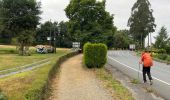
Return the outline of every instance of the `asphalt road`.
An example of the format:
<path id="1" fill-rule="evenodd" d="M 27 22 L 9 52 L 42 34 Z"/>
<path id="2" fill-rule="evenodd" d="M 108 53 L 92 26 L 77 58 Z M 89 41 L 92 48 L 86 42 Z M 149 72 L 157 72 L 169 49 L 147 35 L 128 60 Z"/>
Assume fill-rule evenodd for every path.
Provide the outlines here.
<path id="1" fill-rule="evenodd" d="M 140 57 L 136 56 L 136 54 L 134 52 L 130 51 L 109 51 L 108 54 L 108 63 L 116 67 L 121 71 L 131 77 L 134 78 L 138 79 L 138 72 L 140 73 L 139 75 L 139 79 L 142 83 L 142 67 L 140 64 L 140 70 L 139 67 L 139 63 Z M 154 65 L 151 70 L 152 76 L 154 79 L 154 84 L 152 85 L 153 89 L 157 91 L 161 96 L 168 100 L 170 100 L 170 65 L 167 65 L 167 64 L 154 61 Z"/>

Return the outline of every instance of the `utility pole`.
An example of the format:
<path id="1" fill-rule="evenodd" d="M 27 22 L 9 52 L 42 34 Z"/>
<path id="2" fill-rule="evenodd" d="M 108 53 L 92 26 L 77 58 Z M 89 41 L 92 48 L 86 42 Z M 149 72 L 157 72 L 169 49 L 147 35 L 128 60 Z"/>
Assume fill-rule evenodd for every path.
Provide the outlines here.
<path id="1" fill-rule="evenodd" d="M 53 28 L 54 26 L 54 53 L 56 53 L 56 35 L 55 24 L 54 24 Z"/>
<path id="2" fill-rule="evenodd" d="M 50 28 L 50 37 L 49 44 L 51 47 L 51 42 L 52 38 L 51 35 L 51 31 L 52 23 L 50 18 L 50 25 L 51 23 Z"/>

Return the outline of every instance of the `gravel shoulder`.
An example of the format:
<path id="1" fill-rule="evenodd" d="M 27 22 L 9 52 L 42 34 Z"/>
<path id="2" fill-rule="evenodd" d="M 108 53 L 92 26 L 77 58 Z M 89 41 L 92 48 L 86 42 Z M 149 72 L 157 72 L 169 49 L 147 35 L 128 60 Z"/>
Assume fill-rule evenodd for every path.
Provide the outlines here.
<path id="1" fill-rule="evenodd" d="M 82 67 L 82 55 L 78 55 L 69 59 L 61 65 L 61 67 L 59 75 L 53 80 L 52 89 L 52 96 L 48 99 L 51 100 L 114 100 L 109 92 L 110 91 L 105 90 L 102 86 L 99 80 L 97 80 L 95 75 L 94 71 L 86 69 Z"/>

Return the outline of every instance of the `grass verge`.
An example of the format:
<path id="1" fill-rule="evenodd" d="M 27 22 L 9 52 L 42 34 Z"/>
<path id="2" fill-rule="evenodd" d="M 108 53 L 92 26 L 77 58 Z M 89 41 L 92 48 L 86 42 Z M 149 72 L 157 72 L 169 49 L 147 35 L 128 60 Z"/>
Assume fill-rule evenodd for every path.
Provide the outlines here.
<path id="1" fill-rule="evenodd" d="M 2 70 L 6 70 L 6 69 L 18 67 L 29 64 L 34 63 L 38 61 L 40 61 L 44 59 L 55 57 L 59 55 L 59 54 L 63 54 L 67 52 L 68 52 L 70 51 L 57 50 L 57 54 L 33 54 L 30 56 L 20 56 L 16 54 L 4 54 L 0 55 L 0 60 L 1 58 L 0 63 L 0 71 Z"/>
<path id="2" fill-rule="evenodd" d="M 70 56 L 72 56 L 67 52 L 61 53 L 58 52 L 53 60 L 51 60 L 50 64 L 46 65 L 42 66 L 44 67 L 39 68 L 26 72 L 18 74 L 4 78 L 0 79 L 0 87 L 5 94 L 7 95 L 8 99 L 9 100 L 41 100 L 45 99 L 48 95 L 49 91 L 50 81 L 54 76 L 55 75 L 60 63 Z"/>
<path id="3" fill-rule="evenodd" d="M 110 91 L 113 95 L 114 100 L 134 100 L 133 96 L 132 95 L 128 90 L 129 89 L 127 89 L 123 86 L 121 84 L 118 80 L 114 79 L 111 74 L 110 74 L 103 68 L 101 69 L 96 69 L 96 74 L 97 76 L 102 82 L 105 87 L 110 90 Z"/>

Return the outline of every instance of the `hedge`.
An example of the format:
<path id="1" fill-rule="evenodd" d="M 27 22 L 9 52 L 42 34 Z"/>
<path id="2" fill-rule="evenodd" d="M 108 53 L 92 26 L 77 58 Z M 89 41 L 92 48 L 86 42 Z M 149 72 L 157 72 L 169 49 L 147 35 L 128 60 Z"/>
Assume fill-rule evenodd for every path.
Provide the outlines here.
<path id="1" fill-rule="evenodd" d="M 51 81 L 55 76 L 57 71 L 58 71 L 58 69 L 61 64 L 62 63 L 69 58 L 78 54 L 78 52 L 73 52 L 68 54 L 67 54 L 59 58 L 54 66 L 53 66 L 48 75 L 48 80 L 47 78 L 46 82 L 44 82 L 41 86 L 36 88 L 36 89 L 29 90 L 25 95 L 25 99 L 28 100 L 45 100 L 48 96 L 50 91 L 50 87 Z"/>
<path id="2" fill-rule="evenodd" d="M 93 68 L 95 67 L 100 68 L 104 66 L 107 60 L 107 56 L 106 58 L 107 52 L 107 46 L 104 44 L 100 43 L 96 44 L 86 43 L 83 48 L 84 60 L 84 64 L 89 68 Z"/>

